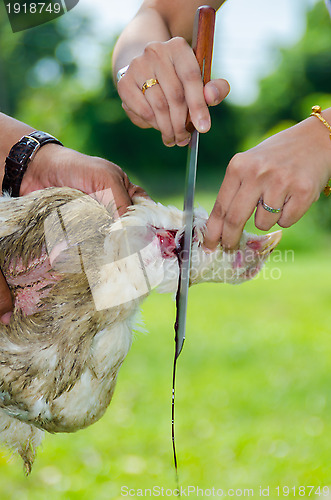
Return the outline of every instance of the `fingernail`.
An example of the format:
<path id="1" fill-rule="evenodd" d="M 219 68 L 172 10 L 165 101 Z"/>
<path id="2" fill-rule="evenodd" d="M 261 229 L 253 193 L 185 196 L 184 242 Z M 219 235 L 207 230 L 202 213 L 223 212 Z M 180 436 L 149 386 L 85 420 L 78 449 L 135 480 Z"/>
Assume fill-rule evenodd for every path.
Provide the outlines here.
<path id="1" fill-rule="evenodd" d="M 8 325 L 10 323 L 10 319 L 11 319 L 13 313 L 11 312 L 12 311 L 8 312 L 1 316 L 0 320 L 4 325 Z"/>
<path id="2" fill-rule="evenodd" d="M 209 88 L 212 94 L 212 99 L 213 99 L 210 105 L 216 105 L 220 103 L 221 99 L 221 97 L 218 89 L 215 85 L 211 84 L 210 84 Z"/>
<path id="3" fill-rule="evenodd" d="M 164 146 L 171 147 L 175 146 L 176 143 L 174 142 L 169 142 L 171 143 L 163 143 L 166 145 Z"/>
<path id="4" fill-rule="evenodd" d="M 188 138 L 187 138 L 184 140 L 178 143 L 177 142 L 177 146 L 183 147 L 189 144 L 189 143 L 191 139 L 189 136 Z"/>
<path id="5" fill-rule="evenodd" d="M 201 247 L 204 252 L 204 253 L 209 254 L 210 254 L 214 253 L 217 248 L 217 246 L 214 248 L 213 249 L 206 247 L 204 243 L 203 244 L 202 242 Z"/>
<path id="6" fill-rule="evenodd" d="M 210 128 L 210 121 L 206 119 L 203 119 L 198 122 L 198 131 L 202 133 L 207 132 Z"/>

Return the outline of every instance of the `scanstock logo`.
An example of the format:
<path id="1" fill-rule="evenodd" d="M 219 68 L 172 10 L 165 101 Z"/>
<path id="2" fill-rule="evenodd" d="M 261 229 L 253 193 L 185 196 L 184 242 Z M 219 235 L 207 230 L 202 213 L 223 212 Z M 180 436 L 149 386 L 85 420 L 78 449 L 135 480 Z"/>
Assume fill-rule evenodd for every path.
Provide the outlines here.
<path id="1" fill-rule="evenodd" d="M 18 32 L 42 25 L 61 16 L 72 9 L 78 4 L 79 0 L 47 0 L 43 1 L 33 0 L 3 0 L 13 32 Z"/>

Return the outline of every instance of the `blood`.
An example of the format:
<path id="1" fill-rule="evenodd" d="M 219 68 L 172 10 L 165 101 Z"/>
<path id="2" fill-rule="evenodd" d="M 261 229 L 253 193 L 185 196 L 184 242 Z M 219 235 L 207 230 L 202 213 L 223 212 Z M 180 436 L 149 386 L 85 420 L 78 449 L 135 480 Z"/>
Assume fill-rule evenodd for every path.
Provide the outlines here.
<path id="1" fill-rule="evenodd" d="M 175 392 L 176 372 L 176 368 L 178 356 L 177 354 L 178 350 L 178 308 L 180 292 L 181 280 L 182 258 L 183 254 L 182 250 L 184 241 L 184 233 L 183 233 L 175 250 L 175 254 L 178 260 L 179 270 L 179 274 L 177 290 L 176 295 L 176 317 L 174 325 L 175 335 L 175 352 L 173 366 L 172 385 L 171 414 L 172 443 L 174 464 L 176 476 L 177 488 L 178 493 L 179 491 L 179 487 L 178 466 L 176 450 L 175 435 Z"/>
<path id="2" fill-rule="evenodd" d="M 247 247 L 255 251 L 259 251 L 261 248 L 261 242 L 257 240 L 249 240 L 251 241 L 247 241 L 246 246 L 247 244 Z"/>
<path id="3" fill-rule="evenodd" d="M 178 231 L 172 230 L 162 230 L 158 229 L 157 232 L 157 237 L 159 241 L 160 247 L 162 253 L 162 257 L 164 258 L 168 258 L 175 257 L 176 255 L 176 246 L 175 239 L 177 232 Z"/>
<path id="4" fill-rule="evenodd" d="M 236 255 L 234 260 L 233 267 L 234 269 L 242 267 L 243 263 L 243 257 L 241 249 L 236 252 Z"/>

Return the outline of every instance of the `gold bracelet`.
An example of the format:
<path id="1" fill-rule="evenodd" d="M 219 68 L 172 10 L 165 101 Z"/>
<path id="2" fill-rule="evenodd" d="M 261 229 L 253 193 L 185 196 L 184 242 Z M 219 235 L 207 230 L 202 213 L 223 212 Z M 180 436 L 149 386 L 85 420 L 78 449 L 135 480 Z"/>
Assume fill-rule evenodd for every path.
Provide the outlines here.
<path id="1" fill-rule="evenodd" d="M 309 116 L 316 116 L 330 132 L 329 136 L 331 141 L 331 126 L 325 119 L 321 114 L 322 110 L 320 106 L 316 105 L 312 107 L 312 112 Z M 331 187 L 330 182 L 331 184 L 331 177 L 328 182 L 323 191 L 324 195 L 328 197 L 331 193 Z"/>

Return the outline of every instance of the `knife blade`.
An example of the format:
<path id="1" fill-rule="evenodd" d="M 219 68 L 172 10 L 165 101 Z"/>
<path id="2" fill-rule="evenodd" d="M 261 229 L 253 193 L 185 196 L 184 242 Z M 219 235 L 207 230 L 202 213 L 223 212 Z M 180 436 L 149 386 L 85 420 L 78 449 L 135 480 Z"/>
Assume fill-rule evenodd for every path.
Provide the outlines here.
<path id="1" fill-rule="evenodd" d="M 182 249 L 180 253 L 179 262 L 180 270 L 178 288 L 176 300 L 177 304 L 177 311 L 175 325 L 175 360 L 180 354 L 185 340 L 186 324 L 191 258 L 191 253 L 193 226 L 193 214 L 198 152 L 199 138 L 199 133 L 194 127 L 189 116 L 185 127 L 192 133 L 190 142 L 188 146 L 188 153 L 186 169 L 185 194 L 184 201 L 184 232 Z M 200 6 L 196 12 L 193 30 L 192 43 L 192 47 L 198 61 L 204 86 L 210 79 L 213 47 L 215 20 L 215 9 L 209 6 Z"/>

